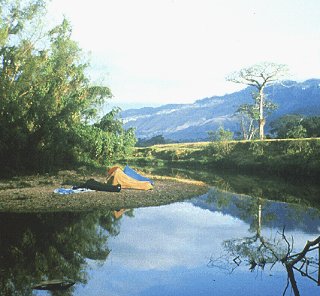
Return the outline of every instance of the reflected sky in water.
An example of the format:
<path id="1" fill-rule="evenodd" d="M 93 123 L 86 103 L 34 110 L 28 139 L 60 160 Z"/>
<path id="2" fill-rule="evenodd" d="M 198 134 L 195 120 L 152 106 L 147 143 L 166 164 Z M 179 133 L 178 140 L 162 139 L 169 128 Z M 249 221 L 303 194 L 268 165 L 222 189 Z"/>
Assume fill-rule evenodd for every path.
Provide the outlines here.
<path id="1" fill-rule="evenodd" d="M 244 213 L 235 211 L 234 200 L 219 210 L 212 201 L 207 203 L 208 195 L 196 200 L 157 207 L 134 209 L 134 217 L 123 216 L 121 220 L 120 233 L 108 241 L 108 246 L 111 252 L 107 260 L 102 262 L 89 261 L 89 279 L 87 285 L 77 285 L 73 295 L 283 295 L 287 282 L 287 274 L 284 266 L 280 263 L 276 263 L 270 270 L 271 265 L 249 271 L 248 262 L 243 262 L 230 273 L 231 267 L 226 262 L 214 267 L 207 265 L 212 258 L 218 258 L 227 252 L 222 245 L 225 241 L 255 236 L 255 231 L 252 222 L 255 218 L 249 213 L 246 218 L 241 218 Z M 282 232 L 285 221 L 274 216 L 273 220 L 263 214 L 273 208 L 286 217 L 289 227 L 285 234 L 289 238 L 294 237 L 294 248 L 299 251 L 303 248 L 307 240 L 316 238 L 320 233 L 316 232 L 305 231 L 306 224 L 300 223 L 303 218 L 313 225 L 312 229 L 318 229 L 320 225 L 318 210 L 299 209 L 284 203 L 268 203 L 262 211 L 262 224 L 261 235 L 266 239 L 271 241 Z M 313 282 L 297 274 L 297 281 L 299 289 L 301 295 L 313 295 L 320 293 L 320 288 Z M 285 295 L 293 295 L 290 286 Z M 267 227 L 263 223 L 263 219 L 268 220 Z"/>

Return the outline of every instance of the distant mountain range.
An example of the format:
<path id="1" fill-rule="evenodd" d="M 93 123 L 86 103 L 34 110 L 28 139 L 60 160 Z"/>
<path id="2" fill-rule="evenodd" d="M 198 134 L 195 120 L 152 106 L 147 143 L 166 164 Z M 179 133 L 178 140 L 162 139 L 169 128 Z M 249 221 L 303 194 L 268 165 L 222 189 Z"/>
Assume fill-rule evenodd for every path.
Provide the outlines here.
<path id="1" fill-rule="evenodd" d="M 220 96 L 215 96 L 195 101 L 193 104 L 169 104 L 154 108 L 150 107 L 125 110 L 121 114 L 126 128 L 134 127 L 138 138 L 146 139 L 158 135 L 163 135 L 165 139 L 170 139 L 176 141 L 199 141 L 208 139 L 208 131 L 214 131 L 220 127 L 233 131 L 239 131 L 239 120 L 233 115 L 241 104 L 253 102 L 251 95 L 254 90 L 251 86 L 240 91 Z M 309 116 L 320 116 L 320 79 L 311 79 L 303 82 L 287 81 L 281 84 L 276 84 L 266 88 L 266 92 L 270 100 L 278 105 L 278 109 L 267 118 L 266 131 L 268 131 L 268 124 L 272 121 L 281 116 L 287 114 L 299 114 Z"/>

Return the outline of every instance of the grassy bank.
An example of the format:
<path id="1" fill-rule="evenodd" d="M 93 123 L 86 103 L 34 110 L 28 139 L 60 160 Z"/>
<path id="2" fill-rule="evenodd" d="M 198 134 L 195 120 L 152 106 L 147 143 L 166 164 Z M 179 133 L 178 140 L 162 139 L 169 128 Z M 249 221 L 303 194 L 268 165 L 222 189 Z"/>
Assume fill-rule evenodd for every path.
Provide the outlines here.
<path id="1" fill-rule="evenodd" d="M 297 139 L 271 140 L 211 142 L 206 142 L 179 144 L 156 145 L 151 147 L 141 148 L 137 148 L 133 157 L 125 161 L 142 165 L 167 165 L 193 167 L 204 167 L 218 169 L 232 169 L 233 171 L 257 173 L 256 172 L 280 175 L 302 176 L 316 178 L 320 173 L 320 138 L 313 138 L 311 139 Z"/>

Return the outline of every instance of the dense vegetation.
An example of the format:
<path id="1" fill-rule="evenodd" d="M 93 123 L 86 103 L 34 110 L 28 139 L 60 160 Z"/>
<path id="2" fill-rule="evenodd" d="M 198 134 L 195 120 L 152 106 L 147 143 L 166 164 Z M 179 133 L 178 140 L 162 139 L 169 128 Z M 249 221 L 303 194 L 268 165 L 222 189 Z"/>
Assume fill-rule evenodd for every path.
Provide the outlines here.
<path id="1" fill-rule="evenodd" d="M 316 137 L 320 137 L 320 116 L 313 116 L 307 117 L 297 114 L 289 114 L 281 117 L 274 121 L 270 123 L 271 129 L 271 133 L 278 138 L 301 138 Z"/>
<path id="2" fill-rule="evenodd" d="M 143 139 L 139 138 L 136 144 L 137 147 L 144 147 L 151 146 L 155 145 L 164 144 L 172 143 L 172 141 L 164 138 L 163 135 L 156 135 L 158 136 L 154 136 L 148 139 Z"/>
<path id="3" fill-rule="evenodd" d="M 315 177 L 319 176 L 320 170 L 320 138 L 314 138 L 312 139 L 299 139 L 242 141 L 223 141 L 181 144 L 156 145 L 151 147 L 141 148 L 136 148 L 136 152 L 134 158 L 126 161 L 136 162 L 141 164 L 162 166 L 160 165 L 182 165 L 195 168 L 199 168 L 230 169 L 234 171 L 245 172 L 258 172 L 285 176 L 290 175 L 304 177 Z"/>
<path id="4" fill-rule="evenodd" d="M 98 162 L 102 165 L 113 161 L 114 157 L 126 155 L 135 142 L 135 137 L 132 130 L 127 131 L 123 129 L 121 121 L 115 119 L 119 110 L 115 109 L 105 116 L 96 124 L 91 123 L 98 119 L 98 108 L 108 99 L 112 97 L 110 89 L 104 86 L 92 85 L 86 74 L 89 64 L 85 59 L 83 53 L 76 43 L 71 38 L 72 30 L 67 20 L 47 31 L 42 21 L 46 4 L 45 0 L 14 1 L 8 0 L 0 0 L 0 152 L 1 174 L 20 171 L 45 171 L 60 167 L 70 167 L 81 162 Z"/>

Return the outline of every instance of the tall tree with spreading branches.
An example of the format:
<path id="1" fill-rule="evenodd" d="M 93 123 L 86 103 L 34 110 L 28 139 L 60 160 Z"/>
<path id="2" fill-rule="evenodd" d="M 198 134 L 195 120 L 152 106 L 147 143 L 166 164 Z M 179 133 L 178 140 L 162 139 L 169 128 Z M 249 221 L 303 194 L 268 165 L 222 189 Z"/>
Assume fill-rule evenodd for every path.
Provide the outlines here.
<path id="1" fill-rule="evenodd" d="M 261 140 L 265 139 L 264 138 L 264 127 L 266 122 L 265 115 L 265 107 L 270 109 L 275 108 L 266 101 L 265 87 L 274 84 L 278 82 L 288 73 L 288 69 L 286 65 L 282 64 L 278 64 L 269 62 L 263 62 L 240 70 L 232 73 L 226 77 L 227 81 L 243 84 L 254 87 L 258 91 L 252 95 L 256 103 L 258 110 L 259 135 Z"/>

